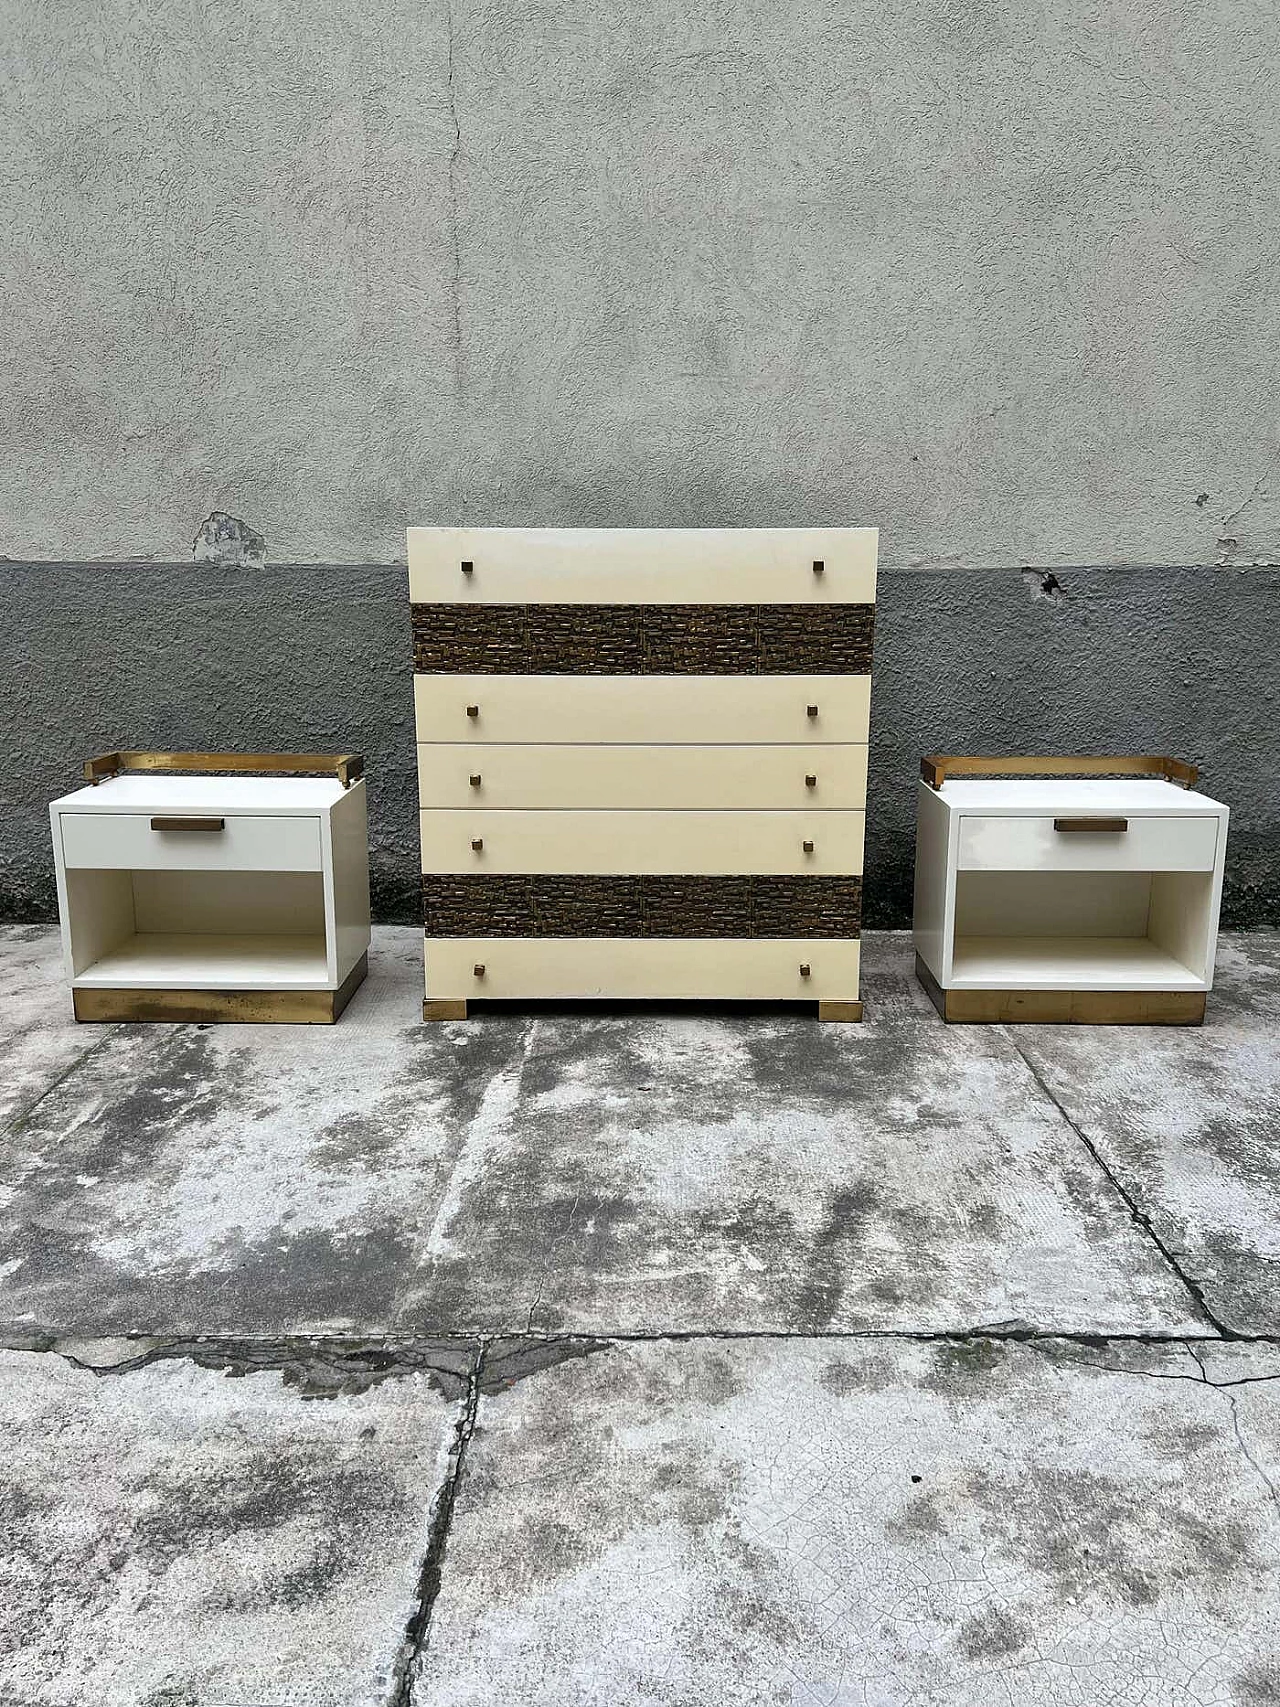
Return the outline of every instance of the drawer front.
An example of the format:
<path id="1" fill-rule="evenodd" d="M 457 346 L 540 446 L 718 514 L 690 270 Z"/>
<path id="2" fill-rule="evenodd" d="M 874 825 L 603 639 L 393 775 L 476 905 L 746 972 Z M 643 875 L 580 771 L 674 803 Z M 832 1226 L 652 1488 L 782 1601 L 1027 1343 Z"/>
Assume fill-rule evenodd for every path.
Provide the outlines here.
<path id="1" fill-rule="evenodd" d="M 418 746 L 419 798 L 433 807 L 657 809 L 797 810 L 862 809 L 865 804 L 867 756 L 866 745 L 828 745 L 819 750 L 797 746 L 640 746 L 424 744 Z"/>
<path id="2" fill-rule="evenodd" d="M 530 744 L 777 744 L 781 745 L 866 744 L 869 734 L 870 676 L 757 676 L 691 677 L 420 675 L 414 677 L 417 737 L 420 742 Z"/>
<path id="3" fill-rule="evenodd" d="M 521 811 L 475 810 L 424 810 L 421 815 L 423 873 L 634 874 L 858 874 L 862 873 L 864 813 L 849 810 L 820 813 L 681 811 Z"/>
<path id="4" fill-rule="evenodd" d="M 426 939 L 426 995 L 433 999 L 623 998 L 789 1000 L 857 1000 L 860 943 L 802 940 L 741 941 L 721 939 L 666 941 L 611 939 Z"/>
<path id="5" fill-rule="evenodd" d="M 152 830 L 150 814 L 62 813 L 60 819 L 64 863 L 67 868 L 156 870 L 259 870 L 318 871 L 322 868 L 319 818 L 302 817 L 226 816 L 222 830 Z"/>
<path id="6" fill-rule="evenodd" d="M 963 816 L 959 825 L 959 870 L 1160 871 L 1212 871 L 1217 848 L 1218 824 L 1217 817 L 1130 817 L 1124 831 L 1064 831 L 1056 829 L 1053 815 L 1019 817 Z"/>
<path id="7" fill-rule="evenodd" d="M 872 603 L 875 597 L 877 530 L 873 528 L 799 529 L 507 529 L 409 528 L 408 539 L 410 597 L 414 603 L 659 603 Z"/>

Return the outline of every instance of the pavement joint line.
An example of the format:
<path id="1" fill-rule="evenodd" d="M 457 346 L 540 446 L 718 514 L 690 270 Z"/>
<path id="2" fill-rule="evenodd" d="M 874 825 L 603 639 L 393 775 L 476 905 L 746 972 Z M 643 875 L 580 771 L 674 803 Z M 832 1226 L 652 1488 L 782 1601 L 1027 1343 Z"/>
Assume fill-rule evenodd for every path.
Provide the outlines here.
<path id="1" fill-rule="evenodd" d="M 470 1442 L 475 1428 L 481 1392 L 481 1378 L 489 1342 L 481 1340 L 473 1356 L 463 1411 L 455 1425 L 455 1436 L 445 1477 L 432 1504 L 427 1545 L 419 1571 L 414 1604 L 392 1670 L 386 1707 L 412 1707 L 412 1696 L 426 1650 L 432 1613 L 442 1585 L 444 1558 Z"/>
<path id="2" fill-rule="evenodd" d="M 129 1373 L 156 1363 L 189 1357 L 210 1368 L 244 1361 L 252 1366 L 243 1372 L 272 1372 L 315 1356 L 345 1359 L 357 1371 L 363 1354 L 380 1360 L 370 1366 L 374 1374 L 432 1373 L 456 1378 L 461 1372 L 431 1361 L 431 1354 L 454 1348 L 472 1355 L 482 1346 L 495 1371 L 530 1347 L 581 1349 L 615 1345 L 799 1342 L 812 1344 L 871 1343 L 955 1344 L 975 1341 L 1043 1346 L 1061 1344 L 1095 1350 L 1132 1345 L 1152 1347 L 1243 1344 L 1280 1348 L 1280 1333 L 1233 1333 L 1227 1341 L 1217 1333 L 1192 1334 L 1160 1330 L 1112 1332 L 993 1323 L 926 1329 L 857 1329 L 804 1332 L 783 1330 L 525 1331 L 518 1329 L 414 1334 L 180 1335 L 135 1332 L 95 1335 L 76 1330 L 0 1328 L 0 1349 L 39 1355 L 55 1355 L 100 1377 Z M 98 1363 L 83 1354 L 96 1345 L 137 1348 L 136 1354 Z M 1216 1385 L 1241 1385 L 1275 1378 L 1258 1375 Z M 1194 1379 L 1160 1374 L 1158 1379 Z"/>
<path id="3" fill-rule="evenodd" d="M 1156 1231 L 1150 1216 L 1140 1208 L 1093 1141 L 1075 1120 L 1013 1034 L 1010 1026 L 1002 1026 L 1002 1030 L 1046 1099 L 1050 1102 L 1087 1151 L 1121 1200 L 1133 1222 L 1156 1249 L 1169 1269 L 1186 1290 L 1200 1314 L 1217 1336 L 1225 1340 L 1236 1341 L 1244 1337 L 1221 1321 L 1207 1303 L 1202 1285 L 1187 1274 L 1168 1245 Z"/>
<path id="4" fill-rule="evenodd" d="M 116 1036 L 122 1029 L 121 1024 L 113 1024 L 105 1028 L 103 1033 L 50 1081 L 44 1087 L 34 1099 L 3 1125 L 3 1132 L 7 1135 L 16 1134 L 24 1128 L 37 1108 L 52 1094 L 68 1080 L 94 1055 Z"/>

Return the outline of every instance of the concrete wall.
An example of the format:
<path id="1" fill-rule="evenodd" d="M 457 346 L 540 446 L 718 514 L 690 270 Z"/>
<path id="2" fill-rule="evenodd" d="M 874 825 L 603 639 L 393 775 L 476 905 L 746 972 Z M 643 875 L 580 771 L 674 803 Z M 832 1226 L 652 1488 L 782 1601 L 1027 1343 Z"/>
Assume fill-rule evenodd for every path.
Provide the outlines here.
<path id="1" fill-rule="evenodd" d="M 380 770 L 375 852 L 385 910 L 407 910 L 413 865 L 402 531 L 409 522 L 688 524 L 879 523 L 884 567 L 869 913 L 903 920 L 911 774 L 921 745 L 1163 746 L 1210 761 L 1207 782 L 1240 811 L 1228 880 L 1235 917 L 1275 918 L 1280 885 L 1273 758 L 1280 509 L 1280 292 L 1280 106 L 1272 96 L 1277 17 L 1270 0 L 1095 5 L 1071 0 L 866 0 L 860 5 L 732 0 L 568 8 L 545 0 L 369 0 L 360 8 L 250 0 L 0 0 L 7 61 L 0 127 L 5 335 L 0 340 L 0 585 L 10 597 L 0 715 L 13 720 L 0 833 L 0 905 L 25 913 L 51 904 L 41 804 L 88 748 L 126 743 L 363 744 Z"/>

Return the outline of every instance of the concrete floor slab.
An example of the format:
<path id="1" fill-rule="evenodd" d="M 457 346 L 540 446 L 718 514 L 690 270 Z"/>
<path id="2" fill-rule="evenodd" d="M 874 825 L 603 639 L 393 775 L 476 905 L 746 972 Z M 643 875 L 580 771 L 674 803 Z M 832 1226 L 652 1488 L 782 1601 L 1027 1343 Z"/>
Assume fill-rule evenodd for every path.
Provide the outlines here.
<path id="1" fill-rule="evenodd" d="M 374 1329 L 387 1325 L 488 1080 L 520 1041 L 520 1023 L 501 1019 L 485 1026 L 430 1028 L 420 1022 L 421 938 L 411 930 L 380 931 L 368 978 L 337 1027 L 145 1025 L 77 1028 L 84 1059 L 9 1129 L 0 1159 L 0 1314 L 7 1320 L 89 1332 L 234 1333 Z"/>
<path id="2" fill-rule="evenodd" d="M 438 1217 L 434 1239 L 398 1324 L 425 1333 L 452 1328 L 611 1333 L 953 1328 L 1015 1319 L 1046 1327 L 1114 1332 L 1203 1328 L 1203 1317 L 1000 1027 L 945 1027 L 913 978 L 909 944 L 899 936 L 867 941 L 864 1025 L 817 1025 L 810 1014 L 558 1010 L 539 1012 L 468 1134 Z"/>
<path id="3" fill-rule="evenodd" d="M 1203 1029 L 1121 1028 L 1102 1033 L 1071 1027 L 1019 1027 L 1015 1038 L 1051 1093 L 1098 1151 L 1135 1205 L 1202 1291 L 1215 1318 L 1238 1333 L 1280 1333 L 1280 981 L 1280 936 L 1259 934 L 1221 939 L 1217 977 Z"/>
<path id="4" fill-rule="evenodd" d="M 417 1599 L 421 1563 L 428 1547 L 431 1503 L 446 1473 L 458 1410 L 425 1374 L 388 1382 L 364 1393 L 308 1403 L 272 1373 L 236 1380 L 183 1361 L 100 1377 L 57 1357 L 0 1352 L 0 1702 L 18 1707 L 385 1707 Z"/>
<path id="5" fill-rule="evenodd" d="M 0 926 L 0 1111 L 0 1130 L 17 1119 L 94 1046 L 93 1032 L 75 1022 L 65 981 L 59 933 L 45 925 Z"/>
<path id="6" fill-rule="evenodd" d="M 440 1592 L 413 1694 L 414 1707 L 855 1707 L 1095 1707 L 1103 1701 L 1157 1707 L 1261 1707 L 1280 1698 L 1280 1355 L 1247 1347 L 1215 1350 L 1210 1381 L 1188 1349 L 967 1341 L 927 1344 L 890 1340 L 615 1345 L 481 1401 L 459 1485 Z"/>
<path id="7" fill-rule="evenodd" d="M 1183 1332 L 1203 1324 L 1193 1301 L 1002 1029 L 944 1027 L 910 976 L 910 947 L 902 936 L 867 940 L 867 1024 L 821 1027 L 810 1015 L 771 1010 L 491 1011 L 466 1024 L 426 1028 L 418 1021 L 420 940 L 412 930 L 377 932 L 370 978 L 337 1028 L 152 1026 L 105 1027 L 88 1055 L 15 1122 L 0 1160 L 0 1315 L 17 1323 L 81 1332 L 248 1333 L 277 1331 L 520 1332 L 530 1327 L 588 1333 L 959 1328 L 1016 1320 L 1055 1330 Z"/>

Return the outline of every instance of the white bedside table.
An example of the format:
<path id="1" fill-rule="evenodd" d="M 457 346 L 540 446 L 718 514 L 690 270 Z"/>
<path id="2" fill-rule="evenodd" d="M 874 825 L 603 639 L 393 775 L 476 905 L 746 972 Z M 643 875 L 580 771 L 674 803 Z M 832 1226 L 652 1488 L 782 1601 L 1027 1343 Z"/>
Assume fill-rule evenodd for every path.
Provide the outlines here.
<path id="1" fill-rule="evenodd" d="M 64 953 L 76 1018 L 81 1021 L 156 1020 L 333 1023 L 365 975 L 370 934 L 366 808 L 362 761 L 357 756 L 130 753 L 109 754 L 85 763 L 90 784 L 51 803 L 51 819 Z M 193 770 L 260 774 L 179 775 Z M 260 773 L 323 771 L 331 776 Z"/>
<path id="2" fill-rule="evenodd" d="M 1229 808 L 1193 791 L 1197 770 L 1174 759 L 1126 756 L 1094 758 L 926 758 L 919 783 L 914 918 L 917 974 L 945 1020 L 1194 1024 L 1202 1022 L 1213 975 Z"/>

